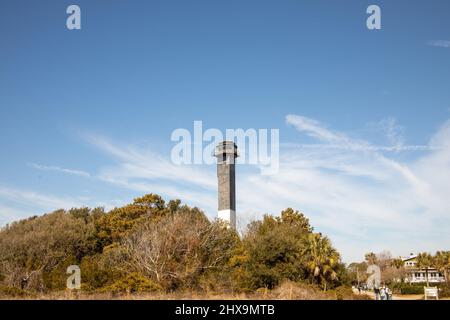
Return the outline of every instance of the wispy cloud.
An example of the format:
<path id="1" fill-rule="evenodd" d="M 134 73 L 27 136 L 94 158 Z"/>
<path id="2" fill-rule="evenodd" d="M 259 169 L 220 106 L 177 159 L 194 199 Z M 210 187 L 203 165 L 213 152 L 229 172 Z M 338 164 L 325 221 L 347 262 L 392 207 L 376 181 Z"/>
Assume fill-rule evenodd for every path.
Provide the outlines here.
<path id="1" fill-rule="evenodd" d="M 51 212 L 58 209 L 69 209 L 73 207 L 79 207 L 83 206 L 83 202 L 73 198 L 43 194 L 38 192 L 8 187 L 6 186 L 0 186 L 0 200 L 2 204 L 0 207 L 0 227 L 9 222 L 25 218 L 30 216 L 47 212 Z"/>
<path id="2" fill-rule="evenodd" d="M 384 130 L 386 136 L 391 145 L 395 146 L 399 148 L 403 147 L 404 145 L 405 138 L 404 137 L 404 128 L 397 123 L 396 119 L 395 119 L 391 117 L 390 118 L 384 119 L 378 122 L 378 126 L 383 130 Z"/>
<path id="3" fill-rule="evenodd" d="M 384 152 L 392 151 L 396 152 L 405 151 L 430 151 L 438 148 L 438 146 L 424 145 L 405 145 L 404 142 L 403 132 L 404 128 L 397 124 L 395 118 L 387 118 L 375 123 L 371 123 L 370 126 L 375 128 L 379 131 L 382 131 L 390 144 L 388 145 L 375 145 L 367 141 L 360 139 L 351 138 L 347 135 L 343 133 L 334 131 L 329 129 L 319 121 L 302 116 L 296 115 L 286 115 L 286 123 L 293 126 L 299 131 L 323 143 L 317 144 L 312 143 L 308 144 L 286 143 L 282 143 L 282 146 L 289 148 L 324 149 L 349 150 L 354 151 L 379 151 Z"/>
<path id="4" fill-rule="evenodd" d="M 38 170 L 45 171 L 53 171 L 67 174 L 85 177 L 90 177 L 91 175 L 87 172 L 79 170 L 76 170 L 64 168 L 57 166 L 50 166 L 42 165 L 34 163 L 29 163 L 28 165 Z"/>
<path id="5" fill-rule="evenodd" d="M 430 46 L 441 47 L 446 48 L 450 48 L 450 40 L 432 40 L 427 43 Z"/>
<path id="6" fill-rule="evenodd" d="M 22 203 L 29 203 L 36 206 L 42 207 L 55 208 L 53 209 L 67 208 L 79 206 L 82 206 L 82 203 L 72 198 L 68 197 L 60 197 L 52 196 L 32 191 L 11 188 L 3 186 L 0 186 L 0 196 L 5 197 L 10 200 L 15 202 Z"/>
<path id="7" fill-rule="evenodd" d="M 0 228 L 1 228 L 8 223 L 15 221 L 19 219 L 26 218 L 30 216 L 30 212 L 12 207 L 10 206 L 0 205 Z"/>
<path id="8" fill-rule="evenodd" d="M 84 137 L 86 141 L 95 147 L 100 151 L 109 155 L 117 164 L 101 167 L 95 178 L 113 185 L 142 193 L 159 193 L 167 197 L 181 199 L 192 205 L 196 205 L 209 212 L 213 212 L 215 207 L 214 194 L 217 187 L 215 171 L 213 166 L 205 167 L 192 165 L 188 166 L 177 165 L 170 162 L 170 157 L 166 157 L 155 152 L 150 148 L 143 147 L 139 148 L 132 145 L 122 145 L 113 142 L 104 137 L 98 135 L 86 134 Z"/>
<path id="9" fill-rule="evenodd" d="M 46 194 L 30 190 L 18 188 L 13 188 L 8 186 L 0 185 L 0 227 L 10 222 L 45 213 L 52 212 L 59 209 L 67 209 L 83 207 L 87 206 L 92 207 L 103 207 L 107 210 L 114 208 L 112 207 L 123 205 L 124 201 L 113 200 L 107 201 L 103 201 L 96 199 L 88 198 L 84 196 L 75 196 L 77 197 Z"/>
<path id="10" fill-rule="evenodd" d="M 329 129 L 317 120 L 297 115 L 286 115 L 286 123 L 292 125 L 299 131 L 307 134 L 307 135 L 320 141 L 356 148 L 366 147 L 368 145 L 365 141 L 353 139 L 344 134 L 339 132 L 333 131 Z"/>
<path id="11" fill-rule="evenodd" d="M 115 144 L 103 137 L 96 135 L 85 135 L 85 139 L 91 144 L 114 158 L 121 165 L 102 168 L 99 174 L 99 178 L 107 179 L 111 178 L 144 179 L 161 180 L 165 182 L 174 182 L 178 183 L 189 182 L 189 185 L 207 189 L 215 187 L 215 176 L 200 169 L 195 166 L 181 166 L 173 164 L 168 157 L 164 157 L 148 148 L 140 148 L 130 145 L 126 146 L 122 146 Z"/>

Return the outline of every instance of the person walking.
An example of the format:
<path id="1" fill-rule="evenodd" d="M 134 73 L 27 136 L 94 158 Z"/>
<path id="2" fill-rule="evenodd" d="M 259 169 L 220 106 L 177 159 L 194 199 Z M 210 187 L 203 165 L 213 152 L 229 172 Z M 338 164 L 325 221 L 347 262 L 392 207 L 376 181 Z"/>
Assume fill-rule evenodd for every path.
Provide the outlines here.
<path id="1" fill-rule="evenodd" d="M 378 286 L 374 286 L 374 290 L 375 300 L 379 300 L 380 298 L 380 288 Z"/>
<path id="2" fill-rule="evenodd" d="M 386 290 L 385 286 L 384 286 L 380 288 L 380 300 L 387 300 L 386 291 Z"/>
<path id="3" fill-rule="evenodd" d="M 392 300 L 392 292 L 387 286 L 386 289 L 387 300 Z"/>

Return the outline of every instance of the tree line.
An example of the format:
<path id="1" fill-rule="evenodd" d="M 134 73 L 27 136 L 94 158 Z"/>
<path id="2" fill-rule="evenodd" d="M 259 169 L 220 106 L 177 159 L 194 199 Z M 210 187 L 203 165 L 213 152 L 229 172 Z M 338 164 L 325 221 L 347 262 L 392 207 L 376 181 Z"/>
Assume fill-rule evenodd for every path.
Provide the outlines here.
<path id="1" fill-rule="evenodd" d="M 450 255 L 450 251 L 437 251 L 434 255 L 430 253 L 426 252 L 419 253 L 415 258 L 416 263 L 414 267 L 409 268 L 405 265 L 405 261 L 400 257 L 394 258 L 389 251 L 384 251 L 377 254 L 370 252 L 365 255 L 365 261 L 358 263 L 353 263 L 348 266 L 349 275 L 353 283 L 364 282 L 367 278 L 366 270 L 369 265 L 377 264 L 380 268 L 382 281 L 387 284 L 408 282 L 408 273 L 412 270 L 421 270 L 425 271 L 425 284 L 429 287 L 429 273 L 430 269 L 435 269 L 444 276 L 447 286 L 449 286 Z"/>
<path id="2" fill-rule="evenodd" d="M 283 210 L 279 216 L 265 215 L 262 219 L 251 222 L 241 236 L 220 220 L 210 221 L 200 209 L 182 204 L 180 200 L 164 201 L 158 194 L 147 194 L 122 207 L 115 208 L 107 212 L 102 208 L 75 208 L 68 210 L 61 210 L 11 223 L 0 231 L 0 288 L 7 292 L 30 292 L 41 293 L 65 290 L 67 277 L 66 270 L 69 265 L 80 265 L 83 292 L 135 293 L 157 291 L 172 292 L 183 290 L 234 292 L 253 292 L 260 288 L 272 289 L 285 280 L 310 284 L 325 291 L 350 282 L 345 265 L 341 261 L 339 252 L 333 247 L 328 237 L 314 231 L 307 218 L 301 213 L 290 208 Z"/>

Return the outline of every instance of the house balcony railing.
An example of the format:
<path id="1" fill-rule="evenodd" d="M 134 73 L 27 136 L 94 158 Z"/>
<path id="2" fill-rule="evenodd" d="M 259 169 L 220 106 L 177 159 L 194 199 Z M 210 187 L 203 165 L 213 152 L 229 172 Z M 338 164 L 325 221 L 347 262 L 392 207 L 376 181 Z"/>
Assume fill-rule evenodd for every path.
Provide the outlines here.
<path id="1" fill-rule="evenodd" d="M 430 282 L 441 282 L 445 281 L 444 277 L 429 277 L 428 280 Z M 409 280 L 411 280 L 411 282 L 426 282 L 426 277 L 413 277 Z"/>

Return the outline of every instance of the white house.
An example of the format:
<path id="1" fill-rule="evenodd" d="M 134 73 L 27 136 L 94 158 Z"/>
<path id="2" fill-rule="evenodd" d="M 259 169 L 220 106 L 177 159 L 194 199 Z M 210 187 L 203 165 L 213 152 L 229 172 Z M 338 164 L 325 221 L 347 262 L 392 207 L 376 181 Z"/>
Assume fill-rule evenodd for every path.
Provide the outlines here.
<path id="1" fill-rule="evenodd" d="M 417 265 L 417 255 L 410 254 L 410 256 L 402 258 L 406 272 L 407 272 L 406 278 L 406 282 L 413 283 L 426 283 L 426 270 L 417 268 L 416 263 Z M 436 283 L 445 282 L 445 278 L 444 275 L 434 268 L 428 268 L 428 283 Z"/>

